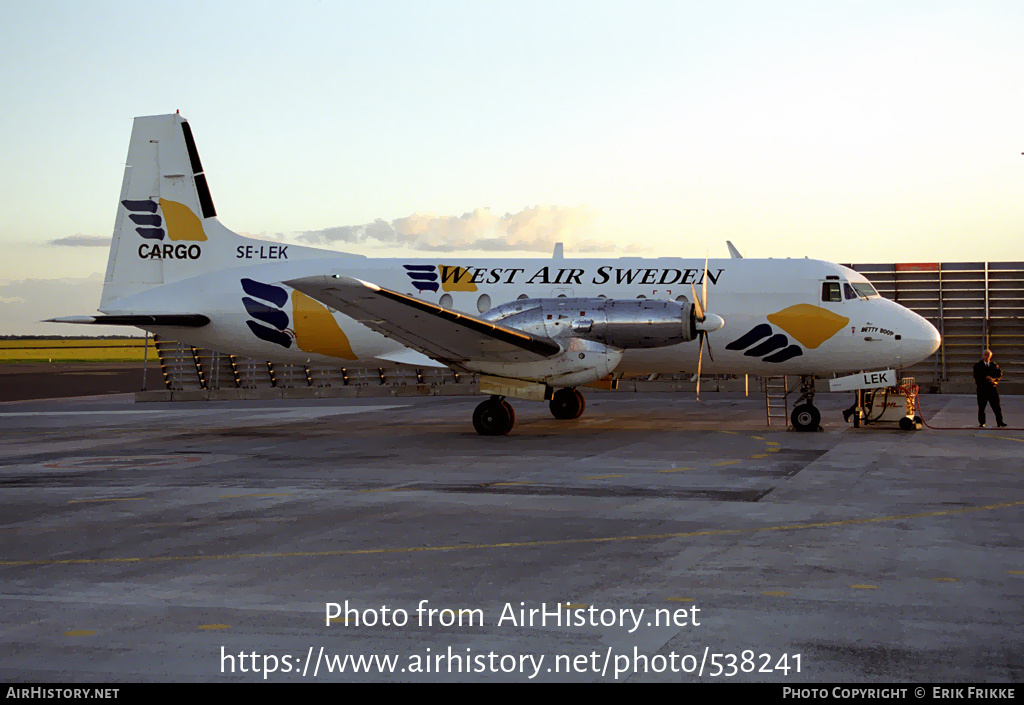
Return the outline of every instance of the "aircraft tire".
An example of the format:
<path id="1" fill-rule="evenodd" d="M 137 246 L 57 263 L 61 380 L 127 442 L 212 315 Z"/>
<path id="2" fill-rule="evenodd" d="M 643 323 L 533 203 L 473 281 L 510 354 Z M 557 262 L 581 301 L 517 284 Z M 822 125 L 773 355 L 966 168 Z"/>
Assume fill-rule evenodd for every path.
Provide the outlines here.
<path id="1" fill-rule="evenodd" d="M 503 436 L 510 432 L 516 423 L 516 415 L 514 409 L 510 403 L 502 399 L 501 403 L 505 410 L 508 416 L 508 428 Z"/>
<path id="2" fill-rule="evenodd" d="M 512 406 L 503 400 L 489 399 L 480 403 L 476 408 L 473 415 L 473 425 L 479 435 L 490 436 L 507 435 L 515 425 L 515 414 Z"/>
<path id="3" fill-rule="evenodd" d="M 794 429 L 803 432 L 808 432 L 817 431 L 819 427 L 821 417 L 820 412 L 817 408 L 810 404 L 801 404 L 793 409 L 791 416 L 791 422 Z"/>
<path id="4" fill-rule="evenodd" d="M 585 398 L 582 393 L 575 389 L 572 390 L 577 398 L 579 407 L 577 412 L 574 418 L 578 418 L 582 416 L 585 410 L 586 406 L 586 402 Z"/>
<path id="5" fill-rule="evenodd" d="M 900 418 L 899 423 L 899 429 L 906 431 L 916 430 L 916 424 L 913 418 L 905 417 Z"/>
<path id="6" fill-rule="evenodd" d="M 552 414 L 556 419 L 565 420 L 569 420 L 577 418 L 582 414 L 585 407 L 585 401 L 581 393 L 573 388 L 564 388 L 555 392 L 550 402 L 549 407 Z"/>

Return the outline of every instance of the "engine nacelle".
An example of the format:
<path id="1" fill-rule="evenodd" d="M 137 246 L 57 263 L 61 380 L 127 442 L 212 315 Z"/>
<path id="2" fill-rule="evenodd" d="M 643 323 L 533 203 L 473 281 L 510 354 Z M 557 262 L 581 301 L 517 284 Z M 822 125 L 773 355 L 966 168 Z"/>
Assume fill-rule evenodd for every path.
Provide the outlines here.
<path id="1" fill-rule="evenodd" d="M 693 304 L 673 301 L 641 299 L 571 298 L 523 299 L 498 306 L 482 317 L 527 332 L 556 339 L 575 338 L 597 342 L 610 347 L 622 349 L 663 347 L 693 340 L 697 335 L 695 312 Z"/>
<path id="2" fill-rule="evenodd" d="M 553 387 L 574 387 L 601 379 L 612 373 L 621 361 L 624 351 L 594 341 L 572 338 L 563 341 L 563 352 L 550 358 L 528 362 L 508 363 L 498 363 L 475 360 L 462 363 L 466 368 L 478 373 L 500 377 L 541 382 Z"/>

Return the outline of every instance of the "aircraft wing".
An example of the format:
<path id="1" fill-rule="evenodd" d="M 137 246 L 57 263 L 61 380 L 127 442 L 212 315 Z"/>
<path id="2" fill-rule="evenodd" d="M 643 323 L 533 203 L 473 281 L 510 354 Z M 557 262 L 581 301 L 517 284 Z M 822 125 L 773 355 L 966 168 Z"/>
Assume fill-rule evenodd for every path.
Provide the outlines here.
<path id="1" fill-rule="evenodd" d="M 443 363 L 457 366 L 464 361 L 524 362 L 545 359 L 561 352 L 561 346 L 550 338 L 535 335 L 449 309 L 354 278 L 333 275 L 307 277 L 282 282 L 360 322 L 373 330 Z"/>

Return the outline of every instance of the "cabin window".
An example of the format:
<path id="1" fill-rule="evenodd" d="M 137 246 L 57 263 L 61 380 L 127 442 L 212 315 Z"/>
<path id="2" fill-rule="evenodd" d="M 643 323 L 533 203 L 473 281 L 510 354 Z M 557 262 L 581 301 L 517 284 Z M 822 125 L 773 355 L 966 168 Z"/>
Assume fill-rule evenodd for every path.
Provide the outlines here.
<path id="1" fill-rule="evenodd" d="M 478 311 L 481 313 L 486 313 L 491 307 L 491 300 L 490 296 L 486 294 L 482 294 L 478 299 L 477 304 Z"/>
<path id="2" fill-rule="evenodd" d="M 529 298 L 527 294 L 523 293 L 525 294 L 520 294 L 517 298 L 517 300 L 523 300 Z"/>
<path id="3" fill-rule="evenodd" d="M 439 301 L 439 305 L 443 308 L 447 309 L 451 309 L 453 306 L 453 299 L 451 295 L 446 293 L 447 294 L 442 295 Z"/>
<path id="4" fill-rule="evenodd" d="M 838 282 L 823 282 L 822 287 L 822 302 L 841 302 L 842 299 L 840 286 Z"/>

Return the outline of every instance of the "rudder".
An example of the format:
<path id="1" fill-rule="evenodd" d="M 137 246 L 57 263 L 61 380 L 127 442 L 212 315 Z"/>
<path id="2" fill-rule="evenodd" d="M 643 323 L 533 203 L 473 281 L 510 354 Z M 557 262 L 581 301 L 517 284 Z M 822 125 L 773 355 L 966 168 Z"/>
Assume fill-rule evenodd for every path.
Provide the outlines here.
<path id="1" fill-rule="evenodd" d="M 225 256 L 237 242 L 245 240 L 222 226 L 216 219 L 216 212 L 190 126 L 179 113 L 165 115 L 137 117 L 134 122 L 101 301 L 101 310 L 114 301 L 163 284 L 226 267 Z"/>

